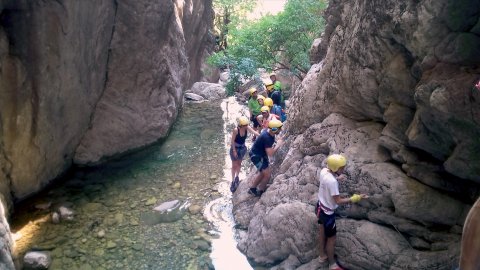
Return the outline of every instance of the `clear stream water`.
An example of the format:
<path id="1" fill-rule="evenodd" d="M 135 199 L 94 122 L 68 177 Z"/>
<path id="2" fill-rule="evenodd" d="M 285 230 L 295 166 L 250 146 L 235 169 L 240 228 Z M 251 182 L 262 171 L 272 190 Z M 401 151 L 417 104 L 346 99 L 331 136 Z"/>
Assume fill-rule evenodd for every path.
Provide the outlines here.
<path id="1" fill-rule="evenodd" d="M 229 143 L 231 130 L 235 125 L 235 119 L 247 110 L 230 97 L 220 102 L 190 103 L 186 104 L 169 136 L 165 141 L 96 168 L 77 170 L 61 184 L 54 186 L 17 206 L 11 224 L 15 242 L 15 253 L 19 260 L 27 250 L 45 250 L 50 252 L 52 259 L 51 269 L 208 269 L 252 269 L 245 257 L 236 247 L 230 190 L 231 164 L 226 147 Z M 60 206 L 66 206 L 74 211 L 74 219 L 56 224 L 51 223 L 51 213 Z M 164 202 L 178 200 L 178 205 L 182 206 L 162 217 L 153 208 Z"/>

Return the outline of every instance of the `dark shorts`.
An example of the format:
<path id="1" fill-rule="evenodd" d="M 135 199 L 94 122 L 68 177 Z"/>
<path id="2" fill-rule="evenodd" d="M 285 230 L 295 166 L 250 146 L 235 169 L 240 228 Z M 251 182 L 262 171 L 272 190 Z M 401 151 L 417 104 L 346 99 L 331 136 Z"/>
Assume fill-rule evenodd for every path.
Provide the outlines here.
<path id="1" fill-rule="evenodd" d="M 253 124 L 253 127 L 256 128 L 260 126 L 259 122 L 258 124 L 257 116 L 259 115 L 252 115 L 251 119 L 250 119 Z"/>
<path id="2" fill-rule="evenodd" d="M 336 231 L 335 214 L 329 215 L 325 214 L 321 209 L 317 203 L 316 213 L 317 213 L 318 220 L 318 224 L 322 224 L 324 227 L 325 236 L 328 238 L 328 237 L 332 237 L 336 235 Z"/>
<path id="3" fill-rule="evenodd" d="M 236 149 L 237 154 L 237 158 L 234 158 L 233 154 L 233 150 L 234 149 L 230 148 L 230 156 L 232 161 L 239 160 L 243 160 L 244 157 L 247 151 L 247 149 L 245 145 L 239 147 L 235 147 Z"/>
<path id="4" fill-rule="evenodd" d="M 254 155 L 251 151 L 250 154 L 250 159 L 257 169 L 259 171 L 261 171 L 269 167 L 269 162 L 268 157 L 263 157 L 256 155 Z"/>

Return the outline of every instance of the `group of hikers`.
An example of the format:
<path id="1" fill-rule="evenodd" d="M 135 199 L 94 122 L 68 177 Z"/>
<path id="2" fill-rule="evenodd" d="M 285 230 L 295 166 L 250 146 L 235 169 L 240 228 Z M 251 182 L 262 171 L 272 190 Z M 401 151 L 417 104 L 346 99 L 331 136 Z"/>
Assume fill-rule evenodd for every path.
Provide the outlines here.
<path id="1" fill-rule="evenodd" d="M 245 143 L 248 133 L 253 134 L 253 144 L 249 152 L 250 160 L 257 169 L 256 175 L 249 185 L 248 193 L 259 198 L 265 192 L 272 172 L 269 160 L 283 144 L 283 136 L 279 134 L 286 119 L 284 99 L 280 82 L 276 80 L 276 74 L 270 74 L 271 83 L 265 83 L 265 90 L 267 97 L 259 94 L 257 88 L 250 88 L 248 101 L 249 117 L 243 116 L 239 117 L 237 127 L 233 129 L 231 136 L 230 155 L 232 162 L 232 183 L 229 190 L 235 192 L 239 184 L 239 175 L 242 160 L 248 151 Z M 339 204 L 356 203 L 363 199 L 369 197 L 365 194 L 355 194 L 348 198 L 340 197 L 338 181 L 345 179 L 344 170 L 348 160 L 341 154 L 331 154 L 326 159 L 326 167 L 319 172 L 319 184 L 318 201 L 316 209 L 316 214 L 318 219 L 320 238 L 320 254 L 319 259 L 322 264 L 328 261 L 330 270 L 342 270 L 343 268 L 337 264 L 334 255 L 336 237 L 335 210 Z"/>
<path id="2" fill-rule="evenodd" d="M 249 193 L 255 196 L 261 196 L 265 190 L 271 175 L 271 168 L 269 165 L 269 159 L 281 146 L 283 142 L 283 138 L 278 136 L 286 119 L 284 98 L 282 94 L 281 83 L 276 79 L 276 75 L 272 73 L 269 80 L 265 85 L 266 96 L 260 95 L 255 87 L 249 89 L 249 97 L 248 101 L 249 117 L 241 116 L 238 120 L 238 125 L 232 132 L 231 140 L 230 155 L 232 162 L 232 183 L 230 189 L 234 193 L 239 184 L 239 175 L 242 161 L 247 152 L 247 148 L 245 142 L 248 133 L 252 133 L 254 142 L 249 152 L 250 160 L 257 169 L 258 173 L 252 183 L 250 183 Z"/>

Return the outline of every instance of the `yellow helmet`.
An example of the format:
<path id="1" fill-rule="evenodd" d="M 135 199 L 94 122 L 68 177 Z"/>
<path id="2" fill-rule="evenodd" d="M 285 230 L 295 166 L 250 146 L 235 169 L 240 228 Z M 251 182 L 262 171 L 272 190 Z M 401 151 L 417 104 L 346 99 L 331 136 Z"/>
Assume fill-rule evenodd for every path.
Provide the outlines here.
<path id="1" fill-rule="evenodd" d="M 260 99 L 265 100 L 265 97 L 262 95 L 258 95 L 257 98 L 258 101 Z"/>
<path id="2" fill-rule="evenodd" d="M 273 72 L 272 71 L 269 75 L 269 77 L 275 76 L 276 78 L 276 74 Z"/>
<path id="3" fill-rule="evenodd" d="M 283 125 L 284 124 L 280 121 L 281 120 L 273 119 L 269 121 L 268 126 L 273 132 L 275 132 L 279 130 Z"/>
<path id="4" fill-rule="evenodd" d="M 343 155 L 337 154 L 331 154 L 333 155 L 329 155 L 326 160 L 328 169 L 329 169 L 334 172 L 337 172 L 340 168 L 345 166 L 347 161 L 345 157 Z"/>
<path id="5" fill-rule="evenodd" d="M 266 98 L 264 101 L 264 105 L 266 106 L 273 107 L 273 100 L 270 98 Z"/>
<path id="6" fill-rule="evenodd" d="M 268 91 L 272 91 L 274 86 L 274 85 L 271 79 L 266 79 L 263 81 L 265 86 Z"/>
<path id="7" fill-rule="evenodd" d="M 252 87 L 252 88 L 249 89 L 250 96 L 253 96 L 254 93 L 257 92 L 257 89 Z"/>
<path id="8" fill-rule="evenodd" d="M 238 118 L 238 125 L 241 126 L 247 126 L 250 122 L 248 118 L 244 116 L 242 116 Z"/>
<path id="9" fill-rule="evenodd" d="M 262 106 L 264 107 L 261 107 L 260 111 L 263 113 L 264 112 L 269 112 L 270 110 L 271 109 L 267 106 Z"/>

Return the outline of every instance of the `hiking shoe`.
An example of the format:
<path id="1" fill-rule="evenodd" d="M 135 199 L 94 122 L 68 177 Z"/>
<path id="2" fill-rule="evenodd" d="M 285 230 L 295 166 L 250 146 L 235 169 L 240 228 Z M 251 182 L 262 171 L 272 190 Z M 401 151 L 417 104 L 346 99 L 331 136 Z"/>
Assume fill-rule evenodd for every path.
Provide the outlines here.
<path id="1" fill-rule="evenodd" d="M 248 193 L 257 197 L 260 197 L 264 192 L 264 191 L 256 189 L 257 188 L 250 188 L 248 192 Z"/>
<path id="2" fill-rule="evenodd" d="M 238 176 L 236 176 L 232 182 L 230 188 L 230 190 L 233 194 L 236 191 L 239 185 L 240 181 Z"/>

